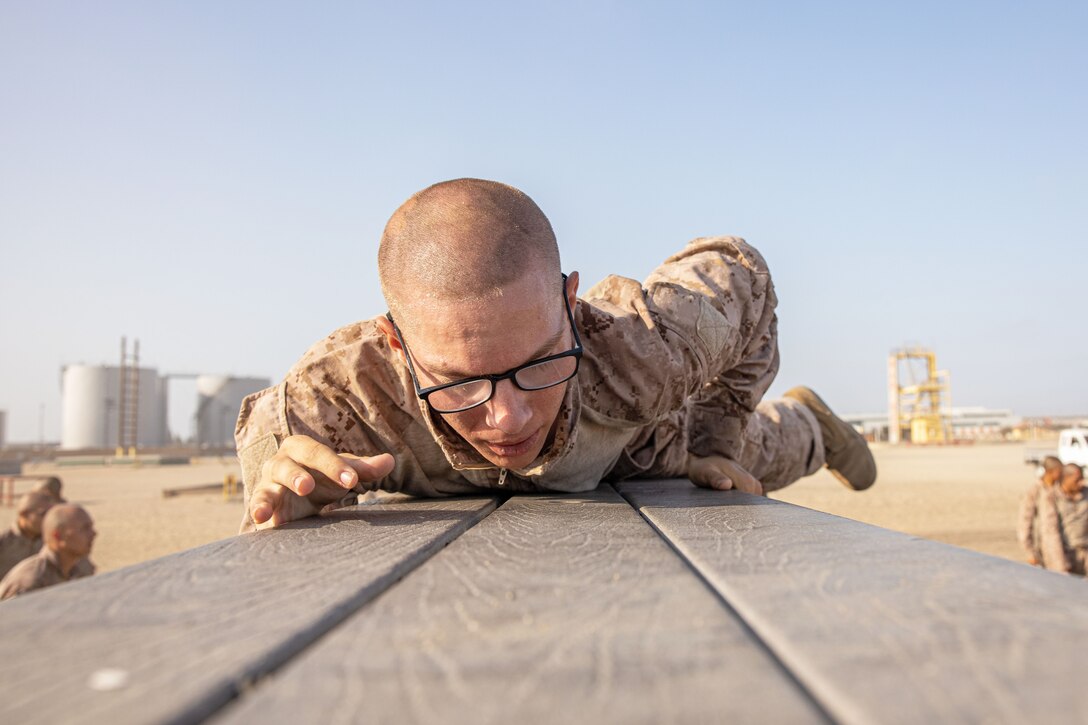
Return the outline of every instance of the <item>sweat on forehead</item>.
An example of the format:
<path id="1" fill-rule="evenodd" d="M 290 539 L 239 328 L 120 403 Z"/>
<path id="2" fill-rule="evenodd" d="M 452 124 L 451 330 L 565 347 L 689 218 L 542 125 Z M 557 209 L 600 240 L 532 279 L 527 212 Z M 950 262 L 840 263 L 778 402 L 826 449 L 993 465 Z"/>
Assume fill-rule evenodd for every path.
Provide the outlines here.
<path id="1" fill-rule="evenodd" d="M 378 258 L 379 272 L 383 293 L 394 317 L 408 300 L 494 300 L 502 297 L 504 288 L 528 274 L 540 275 L 543 280 L 559 279 L 561 269 L 555 236 L 545 215 L 529 197 L 515 188 L 495 182 L 477 179 L 458 179 L 433 185 L 414 195 L 393 214 L 383 233 Z"/>

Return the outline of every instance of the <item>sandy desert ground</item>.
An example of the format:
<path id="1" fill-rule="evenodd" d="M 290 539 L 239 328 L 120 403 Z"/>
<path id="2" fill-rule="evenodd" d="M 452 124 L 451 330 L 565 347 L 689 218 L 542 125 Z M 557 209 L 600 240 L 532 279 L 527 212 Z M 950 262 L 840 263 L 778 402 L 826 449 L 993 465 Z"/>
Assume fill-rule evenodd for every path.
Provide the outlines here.
<path id="1" fill-rule="evenodd" d="M 879 469 L 878 483 L 867 492 L 850 492 L 825 471 L 773 494 L 774 498 L 1017 561 L 1022 559 L 1015 537 L 1015 520 L 1020 497 L 1035 474 L 1023 461 L 1023 445 L 989 445 L 934 447 L 894 447 L 877 445 L 873 447 Z M 163 489 L 221 483 L 225 475 L 240 473 L 235 460 L 210 458 L 182 466 L 109 466 L 57 467 L 45 463 L 26 467 L 25 474 L 61 476 L 68 499 L 86 507 L 93 517 L 99 534 L 92 557 L 101 573 L 234 535 L 241 517 L 241 498 L 226 500 L 218 491 L 163 498 Z M 12 508 L 0 507 L 0 526 L 9 526 L 15 516 Z M 35 483 L 20 480 L 17 491 L 29 490 Z"/>
<path id="2" fill-rule="evenodd" d="M 91 557 L 100 573 L 204 544 L 236 534 L 241 517 L 241 496 L 225 501 L 221 491 L 163 498 L 163 489 L 222 483 L 228 473 L 239 477 L 240 470 L 234 458 L 198 459 L 190 465 L 102 466 L 57 467 L 44 464 L 24 466 L 24 475 L 56 475 L 63 480 L 63 495 L 71 502 L 84 506 L 92 516 L 98 534 Z M 9 527 L 14 519 L 14 509 L 0 506 L 0 525 Z M 16 492 L 32 489 L 37 482 L 19 479 Z"/>
<path id="3" fill-rule="evenodd" d="M 1017 513 L 1023 493 L 1036 476 L 1035 469 L 1023 463 L 1025 447 L 1020 444 L 989 444 L 931 447 L 890 446 L 877 444 L 872 447 L 878 466 L 878 482 L 867 492 L 852 492 L 825 470 L 773 494 L 773 498 L 857 520 L 1021 562 L 1023 557 L 1015 536 Z"/>

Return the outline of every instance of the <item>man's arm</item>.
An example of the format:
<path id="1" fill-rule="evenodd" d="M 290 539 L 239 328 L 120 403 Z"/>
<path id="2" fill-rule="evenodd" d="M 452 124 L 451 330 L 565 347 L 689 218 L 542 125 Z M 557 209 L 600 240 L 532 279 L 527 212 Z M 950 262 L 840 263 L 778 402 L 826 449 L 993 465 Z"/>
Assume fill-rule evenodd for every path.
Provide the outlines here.
<path id="1" fill-rule="evenodd" d="M 236 430 L 236 439 L 243 476 L 244 504 L 241 532 L 277 526 L 290 521 L 317 514 L 324 505 L 338 501 L 359 484 L 377 482 L 391 472 L 395 463 L 391 455 L 362 456 L 336 452 L 324 442 L 305 435 L 292 435 L 286 417 L 286 382 L 244 399 Z"/>
<path id="2" fill-rule="evenodd" d="M 584 321 L 585 336 L 592 340 L 595 326 L 617 327 L 610 338 L 624 341 L 622 351 L 598 353 L 602 360 L 589 359 L 589 364 L 601 366 L 595 377 L 603 381 L 591 393 L 591 406 L 610 417 L 645 423 L 680 409 L 691 399 L 689 422 L 689 450 L 695 457 L 734 457 L 747 421 L 776 375 L 779 363 L 775 309 L 777 301 L 767 266 L 761 255 L 741 239 L 730 237 L 697 238 L 655 270 L 642 285 L 616 276 L 608 278 L 588 292 L 586 298 L 601 313 Z"/>
<path id="3" fill-rule="evenodd" d="M 1029 564 L 1040 565 L 1038 554 L 1035 531 L 1035 524 L 1038 508 L 1037 504 L 1040 492 L 1040 486 L 1034 482 L 1025 493 L 1020 503 L 1017 531 L 1018 541 L 1027 554 Z"/>
<path id="4" fill-rule="evenodd" d="M 1044 491 L 1039 498 L 1039 547 L 1042 553 L 1046 568 L 1054 571 L 1069 572 L 1071 568 L 1071 563 L 1068 559 L 1064 546 L 1060 518 L 1058 514 L 1057 507 L 1052 497 L 1053 493 Z"/>

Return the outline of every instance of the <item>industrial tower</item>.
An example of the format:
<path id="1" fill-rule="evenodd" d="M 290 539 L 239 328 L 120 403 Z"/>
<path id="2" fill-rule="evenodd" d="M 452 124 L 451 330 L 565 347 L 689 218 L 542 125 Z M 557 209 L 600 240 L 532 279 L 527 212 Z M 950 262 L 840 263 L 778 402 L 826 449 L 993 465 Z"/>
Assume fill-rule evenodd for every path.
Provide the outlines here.
<path id="1" fill-rule="evenodd" d="M 905 441 L 921 444 L 950 442 L 952 438 L 951 419 L 951 384 L 949 371 L 938 370 L 935 353 L 931 350 L 915 346 L 892 351 L 888 359 L 888 412 L 889 420 L 888 439 L 890 443 L 895 444 Z"/>
<path id="2" fill-rule="evenodd" d="M 139 389 L 139 339 L 134 340 L 134 347 L 131 355 L 127 354 L 126 338 L 122 336 L 121 345 L 119 395 L 120 394 L 118 443 L 115 454 L 119 458 L 127 454 L 131 458 L 135 458 L 136 454 L 138 431 Z"/>

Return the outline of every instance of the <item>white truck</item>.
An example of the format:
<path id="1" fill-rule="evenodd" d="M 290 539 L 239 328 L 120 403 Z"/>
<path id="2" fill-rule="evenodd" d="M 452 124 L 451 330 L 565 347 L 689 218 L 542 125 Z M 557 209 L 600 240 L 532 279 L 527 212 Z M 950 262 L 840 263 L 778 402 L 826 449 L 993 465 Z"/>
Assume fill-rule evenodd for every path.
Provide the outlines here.
<path id="1" fill-rule="evenodd" d="M 1059 439 L 1058 456 L 1064 464 L 1074 463 L 1083 467 L 1088 465 L 1088 428 L 1072 428 L 1061 431 Z"/>
<path id="2" fill-rule="evenodd" d="M 1034 465 L 1040 465 L 1045 455 L 1056 455 L 1064 464 L 1073 463 L 1083 467 L 1088 466 L 1088 428 L 1077 427 L 1061 430 L 1059 436 L 1057 453 L 1052 450 L 1029 450 L 1025 455 L 1025 462 Z"/>

